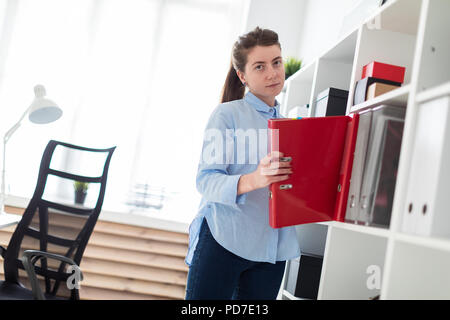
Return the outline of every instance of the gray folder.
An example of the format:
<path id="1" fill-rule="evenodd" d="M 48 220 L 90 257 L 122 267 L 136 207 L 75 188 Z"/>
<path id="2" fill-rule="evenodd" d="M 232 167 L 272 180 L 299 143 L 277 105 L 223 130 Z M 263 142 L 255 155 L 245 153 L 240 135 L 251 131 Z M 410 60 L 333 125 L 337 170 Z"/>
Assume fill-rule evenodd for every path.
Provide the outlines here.
<path id="1" fill-rule="evenodd" d="M 359 113 L 360 115 L 356 143 L 352 168 L 351 181 L 349 188 L 349 193 L 346 212 L 345 221 L 352 222 L 358 222 L 359 210 L 359 204 L 361 185 L 366 159 L 367 149 L 372 119 L 372 113 L 370 109 Z"/>
<path id="2" fill-rule="evenodd" d="M 398 165 L 405 114 L 406 109 L 398 107 L 384 105 L 376 108 L 372 109 L 372 121 L 367 150 L 367 154 L 361 187 L 359 202 L 359 213 L 358 220 L 366 225 L 389 226 Z"/>

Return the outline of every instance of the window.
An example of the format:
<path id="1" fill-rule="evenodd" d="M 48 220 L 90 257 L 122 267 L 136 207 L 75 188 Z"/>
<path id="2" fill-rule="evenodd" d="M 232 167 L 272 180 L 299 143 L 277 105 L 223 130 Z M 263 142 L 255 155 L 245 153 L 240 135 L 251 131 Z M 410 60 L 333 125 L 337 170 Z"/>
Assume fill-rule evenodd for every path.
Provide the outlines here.
<path id="1" fill-rule="evenodd" d="M 44 126 L 31 124 L 26 119 L 7 145 L 7 193 L 30 198 L 34 190 L 41 156 L 48 140 L 53 139 L 91 147 L 117 147 L 110 166 L 104 210 L 131 211 L 141 214 L 148 212 L 161 212 L 161 217 L 187 222 L 195 215 L 200 199 L 195 187 L 195 177 L 200 156 L 203 131 L 210 113 L 219 102 L 220 92 L 229 64 L 232 43 L 241 31 L 244 1 L 234 0 L 107 0 L 13 0 L 0 2 L 0 16 L 8 17 L 0 28 L 0 130 L 4 133 L 16 122 L 32 100 L 34 84 L 44 84 L 48 96 L 62 107 L 64 114 L 59 121 Z"/>

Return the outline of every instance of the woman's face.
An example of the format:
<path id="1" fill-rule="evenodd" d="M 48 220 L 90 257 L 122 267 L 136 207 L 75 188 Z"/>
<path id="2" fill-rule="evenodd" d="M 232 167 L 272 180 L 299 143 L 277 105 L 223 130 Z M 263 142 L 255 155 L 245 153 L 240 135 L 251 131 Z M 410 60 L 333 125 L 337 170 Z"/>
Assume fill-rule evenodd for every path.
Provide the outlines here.
<path id="1" fill-rule="evenodd" d="M 246 84 L 251 92 L 270 106 L 274 106 L 275 98 L 281 91 L 284 85 L 285 75 L 284 66 L 281 55 L 281 51 L 278 45 L 273 45 L 271 46 L 257 46 L 250 50 L 247 57 L 247 63 L 244 72 L 238 70 L 237 73 L 241 81 Z"/>

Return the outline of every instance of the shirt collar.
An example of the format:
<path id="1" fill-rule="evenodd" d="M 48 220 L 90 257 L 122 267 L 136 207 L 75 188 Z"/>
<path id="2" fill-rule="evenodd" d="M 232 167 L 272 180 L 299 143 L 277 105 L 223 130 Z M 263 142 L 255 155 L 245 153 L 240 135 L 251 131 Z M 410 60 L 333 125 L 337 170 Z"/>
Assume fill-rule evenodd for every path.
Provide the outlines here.
<path id="1" fill-rule="evenodd" d="M 244 100 L 247 102 L 257 110 L 257 111 L 269 113 L 275 117 L 278 117 L 280 109 L 280 105 L 278 101 L 276 99 L 275 102 L 275 106 L 271 107 L 264 102 L 249 91 L 245 94 Z"/>

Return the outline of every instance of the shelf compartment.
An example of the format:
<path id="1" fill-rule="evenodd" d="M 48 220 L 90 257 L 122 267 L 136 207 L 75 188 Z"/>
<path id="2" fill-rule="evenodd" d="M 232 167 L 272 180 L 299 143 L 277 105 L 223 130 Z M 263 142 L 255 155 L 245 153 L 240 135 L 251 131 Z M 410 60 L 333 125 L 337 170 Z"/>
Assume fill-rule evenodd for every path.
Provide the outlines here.
<path id="1" fill-rule="evenodd" d="M 350 113 L 358 112 L 364 110 L 368 109 L 373 108 L 380 105 L 390 105 L 402 107 L 406 108 L 408 101 L 411 86 L 409 84 L 399 88 L 386 93 L 375 98 L 369 100 L 357 105 L 350 107 Z"/>
<path id="2" fill-rule="evenodd" d="M 317 223 L 310 223 L 312 224 L 296 225 L 295 228 L 297 237 L 300 247 L 302 253 L 304 253 L 318 256 L 322 256 L 324 255 L 326 239 L 327 235 L 328 228 L 325 224 Z"/>
<path id="3" fill-rule="evenodd" d="M 361 22 L 357 25 L 365 24 L 371 26 L 378 27 L 380 23 L 382 28 L 396 32 L 411 34 L 416 34 L 419 24 L 421 4 L 422 0 L 390 0 L 382 6 L 377 8 L 366 18 L 357 19 Z M 367 14 L 368 8 L 361 8 L 360 3 L 352 10 L 360 12 L 364 10 Z M 346 26 L 345 30 L 349 30 L 348 26 Z M 354 20 L 351 16 L 349 20 Z"/>
<path id="4" fill-rule="evenodd" d="M 287 117 L 290 110 L 296 107 L 303 106 L 310 103 L 311 97 L 311 93 L 315 77 L 317 61 L 313 61 L 313 62 L 303 67 L 298 71 L 286 80 L 286 92 L 283 99 L 283 103 L 280 111 L 283 116 Z"/>
<path id="5" fill-rule="evenodd" d="M 298 105 L 303 105 L 308 103 L 310 107 L 308 116 L 314 116 L 315 103 L 317 94 L 330 87 L 338 88 L 345 90 L 349 90 L 353 63 L 355 54 L 358 32 L 355 30 L 346 36 L 322 55 L 320 59 L 314 61 L 306 66 L 288 79 L 291 88 L 297 90 L 302 90 L 310 95 L 305 95 L 301 98 L 297 100 L 302 103 L 287 106 L 286 113 L 291 109 Z"/>
<path id="6" fill-rule="evenodd" d="M 367 284 L 371 275 L 368 271 L 373 266 L 380 269 L 380 277 L 382 276 L 384 265 L 385 254 L 388 238 L 376 236 L 356 231 L 333 227 L 328 232 L 326 248 L 319 289 L 319 299 L 354 299 L 367 300 L 379 294 L 381 288 L 371 288 Z M 382 283 L 381 277 L 378 283 Z"/>
<path id="7" fill-rule="evenodd" d="M 391 264 L 390 279 L 383 293 L 383 299 L 450 299 L 450 274 L 448 271 L 450 268 L 450 253 L 448 250 L 444 251 L 424 245 L 428 241 L 424 239 L 415 239 L 411 243 L 412 236 L 398 236 L 394 244 Z"/>
<path id="8" fill-rule="evenodd" d="M 386 29 L 372 28 L 364 25 L 359 29 L 358 41 L 355 58 L 355 62 L 353 66 L 352 77 L 348 102 L 347 111 L 350 111 L 353 107 L 354 95 L 356 82 L 361 79 L 363 67 L 374 61 L 394 65 L 405 67 L 405 75 L 403 88 L 411 83 L 414 61 L 415 51 L 417 39 L 417 35 L 413 34 L 396 32 Z M 384 22 L 380 26 L 385 27 Z"/>
<path id="9" fill-rule="evenodd" d="M 434 0 L 425 2 L 426 6 L 424 21 L 424 26 L 423 43 L 420 44 L 420 63 L 418 79 L 418 92 L 426 90 L 445 82 L 450 81 L 450 59 L 447 58 L 450 56 L 450 43 L 448 40 L 450 37 L 450 22 L 448 16 L 450 9 L 450 1 L 446 0 Z"/>
<path id="10" fill-rule="evenodd" d="M 365 22 L 366 25 L 372 25 L 376 28 L 376 19 L 379 19 L 381 29 L 383 29 L 395 32 L 413 35 L 417 35 L 420 19 L 420 15 L 422 3 L 422 0 L 396 0 L 392 1 L 389 1 L 370 17 Z"/>
<path id="11" fill-rule="evenodd" d="M 352 63 L 349 63 L 321 58 L 318 60 L 317 75 L 314 86 L 312 90 L 310 106 L 310 115 L 315 117 L 315 113 L 317 97 L 321 92 L 329 88 L 335 88 L 343 90 L 349 91 L 352 69 Z"/>

